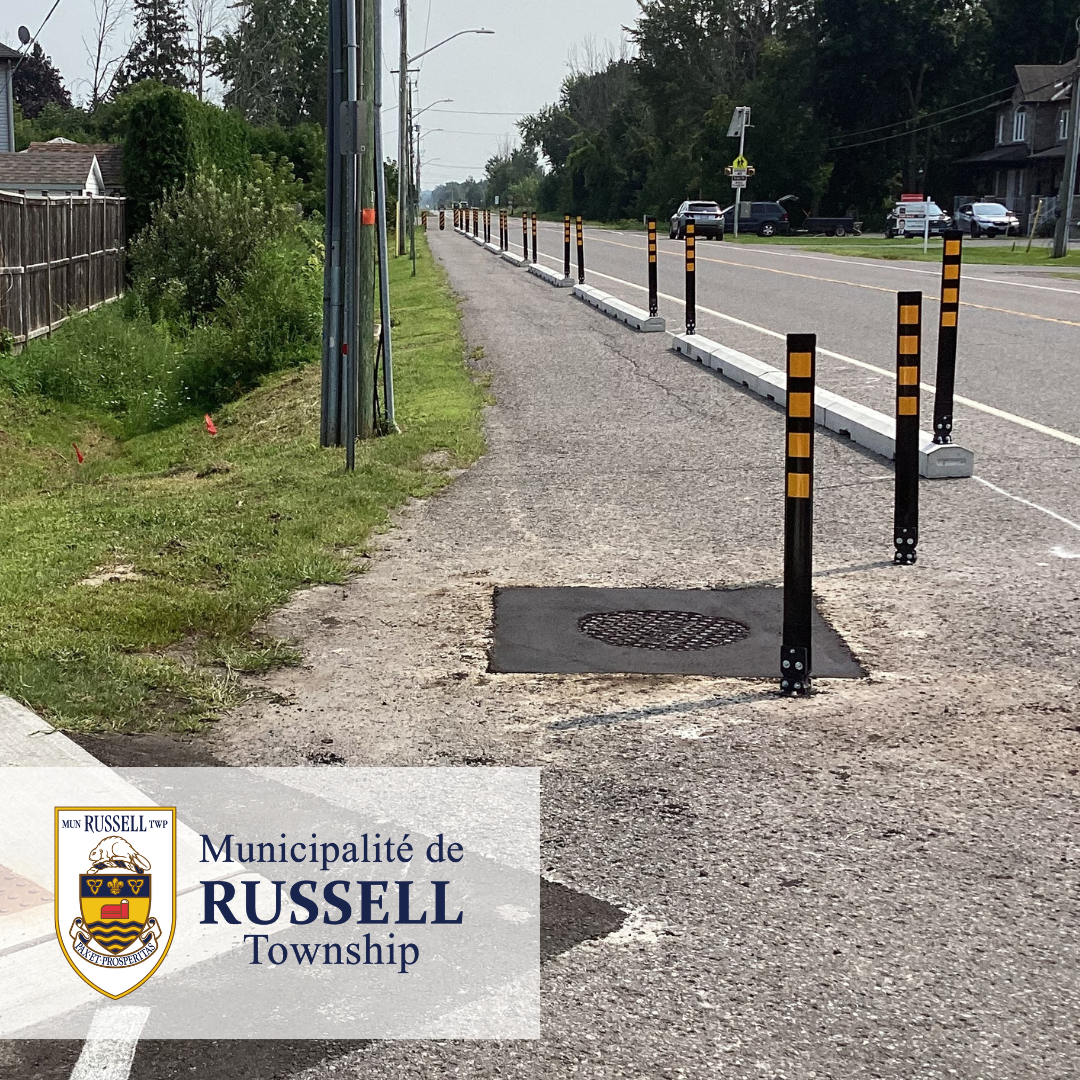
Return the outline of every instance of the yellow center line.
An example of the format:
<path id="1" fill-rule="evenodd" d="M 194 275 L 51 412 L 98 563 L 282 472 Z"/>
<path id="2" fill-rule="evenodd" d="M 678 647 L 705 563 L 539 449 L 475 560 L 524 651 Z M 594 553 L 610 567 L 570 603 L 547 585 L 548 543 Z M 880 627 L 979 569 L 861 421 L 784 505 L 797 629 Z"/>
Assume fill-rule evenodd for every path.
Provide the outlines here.
<path id="1" fill-rule="evenodd" d="M 743 269 L 752 269 L 779 275 L 837 284 L 870 291 L 876 291 L 895 295 L 897 290 L 883 287 L 785 270 L 753 264 L 715 258 L 697 254 L 698 261 L 711 262 Z M 1080 322 L 969 302 L 961 301 L 960 306 L 1064 325 L 1080 327 Z M 641 247 L 593 236 L 589 238 L 594 241 L 641 252 Z M 682 252 L 665 251 L 661 248 L 661 253 L 677 258 L 682 258 Z M 938 301 L 941 297 L 931 294 L 924 294 L 925 300 Z"/>

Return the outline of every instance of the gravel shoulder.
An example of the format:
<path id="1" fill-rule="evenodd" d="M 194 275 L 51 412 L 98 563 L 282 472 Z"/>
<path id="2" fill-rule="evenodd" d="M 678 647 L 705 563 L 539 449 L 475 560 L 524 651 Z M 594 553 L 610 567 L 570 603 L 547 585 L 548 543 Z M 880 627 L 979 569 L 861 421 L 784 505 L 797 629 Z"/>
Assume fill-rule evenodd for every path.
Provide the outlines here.
<path id="1" fill-rule="evenodd" d="M 307 1077 L 731 1077 L 1061 1078 L 1075 1076 L 1077 1007 L 1080 711 L 1077 702 L 1080 559 L 1047 559 L 1047 548 L 1071 540 L 1060 524 L 965 481 L 922 484 L 924 533 L 917 567 L 890 566 L 891 468 L 835 438 L 818 438 L 816 589 L 823 609 L 871 673 L 861 682 L 821 681 L 811 700 L 779 700 L 772 684 L 698 677 L 490 675 L 487 666 L 493 587 L 507 585 L 726 587 L 780 580 L 783 419 L 778 411 L 669 352 L 664 335 L 636 335 L 452 234 L 431 232 L 432 246 L 461 298 L 469 347 L 484 350 L 476 374 L 490 373 L 495 403 L 485 416 L 489 453 L 439 496 L 409 506 L 379 541 L 366 570 L 344 585 L 301 593 L 267 627 L 300 643 L 305 663 L 258 680 L 252 701 L 219 724 L 209 749 L 228 764 L 303 764 L 328 758 L 352 765 L 543 765 L 545 876 L 629 911 L 623 929 L 554 957 L 544 965 L 545 1037 L 538 1043 L 401 1043 L 376 1045 L 303 1074 Z"/>

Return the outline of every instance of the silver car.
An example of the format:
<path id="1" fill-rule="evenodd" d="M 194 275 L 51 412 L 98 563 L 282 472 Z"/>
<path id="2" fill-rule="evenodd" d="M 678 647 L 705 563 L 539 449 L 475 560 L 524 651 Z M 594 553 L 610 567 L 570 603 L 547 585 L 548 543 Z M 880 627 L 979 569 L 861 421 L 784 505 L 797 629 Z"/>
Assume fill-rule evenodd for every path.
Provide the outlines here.
<path id="1" fill-rule="evenodd" d="M 972 238 L 977 238 L 983 235 L 993 237 L 1000 233 L 1007 235 L 1020 235 L 1020 219 L 1002 204 L 994 202 L 978 202 L 963 204 L 956 212 L 956 229 L 967 230 Z"/>
<path id="2" fill-rule="evenodd" d="M 710 237 L 723 240 L 725 226 L 723 214 L 716 202 L 688 201 L 682 204 L 671 218 L 669 225 L 669 239 L 684 239 L 686 223 L 693 220 L 695 227 L 695 235 L 699 238 Z"/>

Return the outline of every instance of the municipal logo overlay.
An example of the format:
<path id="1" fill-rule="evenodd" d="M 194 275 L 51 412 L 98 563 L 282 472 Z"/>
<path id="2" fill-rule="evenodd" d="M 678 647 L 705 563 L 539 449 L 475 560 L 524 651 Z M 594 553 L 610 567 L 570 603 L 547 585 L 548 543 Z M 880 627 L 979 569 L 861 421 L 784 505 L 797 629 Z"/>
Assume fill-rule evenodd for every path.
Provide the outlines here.
<path id="1" fill-rule="evenodd" d="M 81 978 L 105 996 L 116 999 L 132 992 L 151 976 L 165 957 L 173 936 L 176 900 L 175 807 L 57 807 L 55 811 L 55 903 L 57 936 L 68 962 Z"/>

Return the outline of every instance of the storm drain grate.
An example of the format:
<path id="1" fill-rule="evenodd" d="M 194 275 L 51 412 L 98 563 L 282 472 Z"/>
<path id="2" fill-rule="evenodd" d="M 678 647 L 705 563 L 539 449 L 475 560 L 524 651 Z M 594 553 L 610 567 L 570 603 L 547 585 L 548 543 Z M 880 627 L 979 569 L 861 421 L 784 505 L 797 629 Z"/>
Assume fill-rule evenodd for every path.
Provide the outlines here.
<path id="1" fill-rule="evenodd" d="M 581 633 L 612 646 L 665 651 L 698 651 L 732 644 L 749 636 L 750 628 L 734 620 L 691 611 L 665 610 L 625 610 L 587 614 L 578 620 L 578 628 Z"/>

